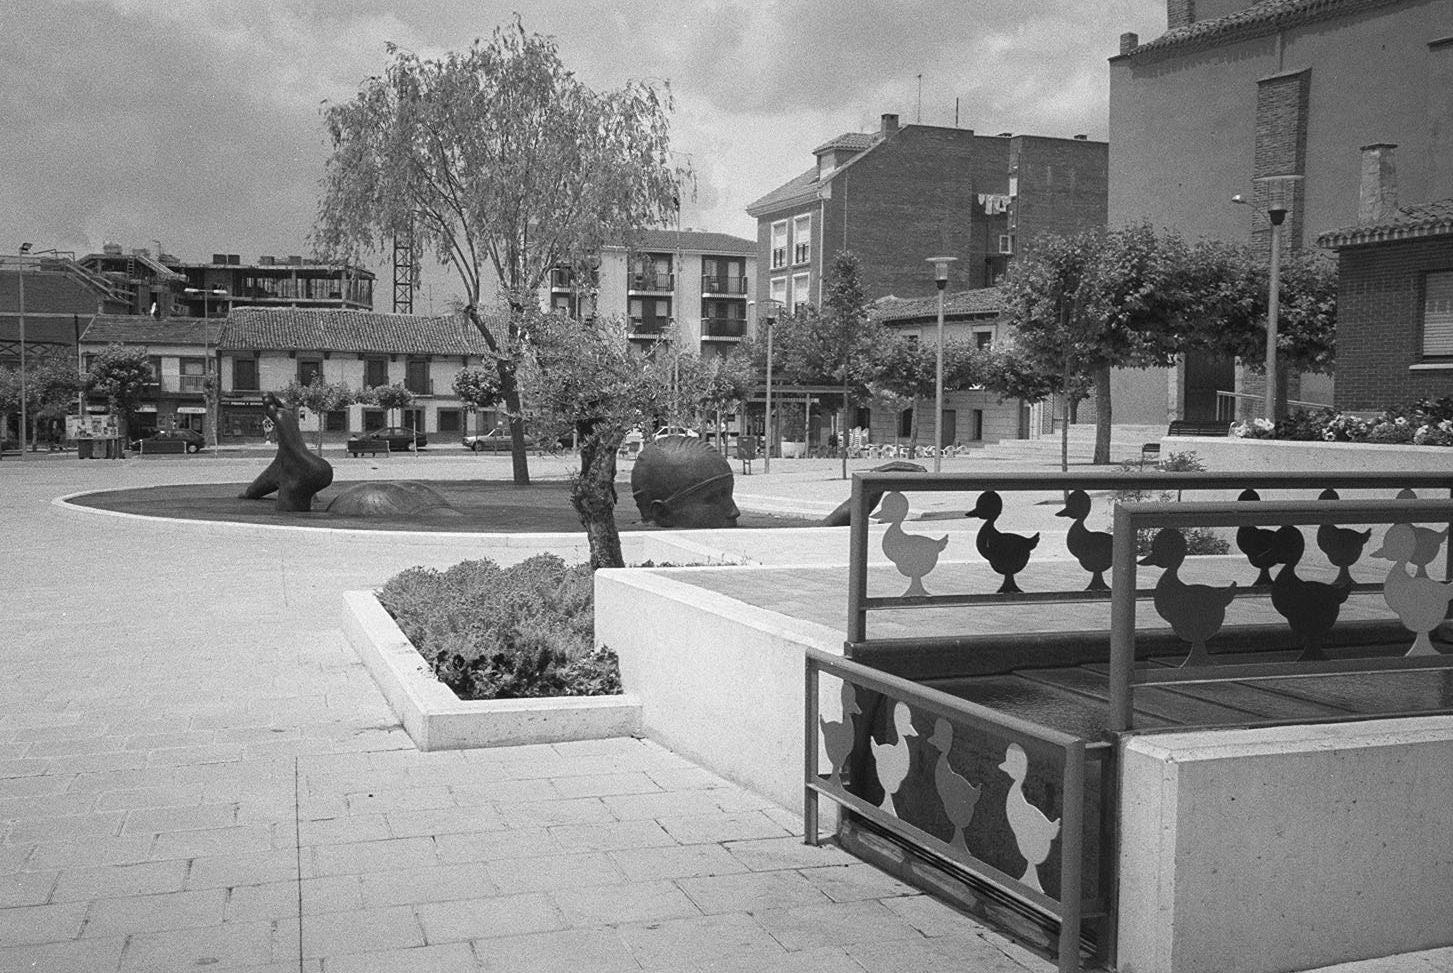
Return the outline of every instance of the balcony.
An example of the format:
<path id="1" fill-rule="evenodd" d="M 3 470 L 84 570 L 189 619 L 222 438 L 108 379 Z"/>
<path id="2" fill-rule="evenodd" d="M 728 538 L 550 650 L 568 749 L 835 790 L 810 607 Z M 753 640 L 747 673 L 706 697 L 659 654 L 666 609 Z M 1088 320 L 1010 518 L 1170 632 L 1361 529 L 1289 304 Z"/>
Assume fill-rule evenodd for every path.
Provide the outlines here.
<path id="1" fill-rule="evenodd" d="M 710 317 L 702 319 L 702 338 L 707 339 L 717 339 L 736 340 L 740 339 L 745 335 L 746 327 L 746 320 L 741 318 Z"/>
<path id="2" fill-rule="evenodd" d="M 195 393 L 200 394 L 205 392 L 205 384 L 208 377 L 204 375 L 179 375 L 180 382 L 179 391 L 186 393 Z"/>
<path id="3" fill-rule="evenodd" d="M 597 286 L 597 275 L 593 272 L 578 273 L 570 268 L 560 267 L 550 270 L 550 286 L 552 290 L 568 291 L 577 287 L 586 288 Z"/>
<path id="4" fill-rule="evenodd" d="M 406 379 L 405 384 L 406 389 L 418 396 L 434 396 L 434 384 L 432 379 Z"/>
<path id="5" fill-rule="evenodd" d="M 664 335 L 670 325 L 670 319 L 664 318 L 631 317 L 629 321 L 629 335 L 633 337 L 642 336 L 655 336 Z"/>
<path id="6" fill-rule="evenodd" d="M 748 292 L 748 278 L 744 276 L 702 276 L 702 290 L 704 295 L 714 295 L 745 296 Z"/>
<path id="7" fill-rule="evenodd" d="M 670 292 L 674 290 L 674 273 L 636 273 L 631 275 L 628 286 L 629 291 L 633 293 L 644 292 Z"/>

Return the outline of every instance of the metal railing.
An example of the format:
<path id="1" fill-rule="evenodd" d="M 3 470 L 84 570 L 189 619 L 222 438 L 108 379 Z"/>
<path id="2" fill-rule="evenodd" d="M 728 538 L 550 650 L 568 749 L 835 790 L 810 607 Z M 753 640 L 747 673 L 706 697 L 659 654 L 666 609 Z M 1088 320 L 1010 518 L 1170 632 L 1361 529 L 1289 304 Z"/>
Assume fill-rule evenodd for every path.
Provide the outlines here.
<path id="1" fill-rule="evenodd" d="M 1252 393 L 1216 390 L 1216 419 L 1229 422 L 1237 419 L 1238 405 L 1244 401 L 1252 407 L 1251 411 L 1258 416 L 1262 413 L 1265 399 L 1263 395 Z M 1300 409 L 1327 409 L 1332 408 L 1331 404 L 1291 399 L 1287 399 L 1288 407 Z"/>
<path id="2" fill-rule="evenodd" d="M 748 278 L 744 276 L 702 276 L 702 294 L 715 295 L 746 295 L 748 291 Z"/>
<path id="3" fill-rule="evenodd" d="M 740 318 L 709 317 L 702 319 L 702 334 L 706 337 L 719 337 L 739 338 L 745 335 L 746 321 Z"/>
<path id="4" fill-rule="evenodd" d="M 674 290 L 674 274 L 657 272 L 657 273 L 633 273 L 629 280 L 629 290 L 635 292 L 662 292 Z"/>
<path id="5" fill-rule="evenodd" d="M 1047 915 L 1058 923 L 1058 970 L 1073 973 L 1081 968 L 1081 932 L 1084 919 L 1107 915 L 1104 894 L 1085 899 L 1086 830 L 1085 825 L 1086 780 L 1096 774 L 1101 792 L 1108 784 L 1109 747 L 1101 742 L 1088 745 L 1083 740 L 808 647 L 805 666 L 804 785 L 804 832 L 806 844 L 819 844 L 819 799 L 825 797 L 911 845 L 928 850 Z M 841 723 L 827 723 L 820 711 L 820 676 L 825 673 L 845 683 L 844 700 L 866 691 L 893 701 L 895 718 L 898 706 L 934 720 L 932 738 L 941 755 L 935 785 L 953 830 L 948 840 L 899 815 L 897 806 L 884 796 L 889 809 L 865 799 L 858 769 L 865 765 L 869 728 L 854 721 L 852 712 L 844 712 Z M 1021 801 L 1042 819 L 1043 834 L 1055 832 L 1043 845 L 1043 857 L 1037 862 L 1025 857 L 1026 870 L 1019 878 L 969 848 L 1018 844 L 1013 824 L 1006 830 L 999 815 L 974 815 L 975 807 L 991 789 L 987 780 L 976 785 L 947 765 L 949 753 L 968 749 L 1004 757 L 1000 770 L 1014 780 L 1003 791 L 1006 801 Z M 1023 785 L 1029 776 L 1057 785 L 1058 803 L 1048 813 L 1024 800 Z M 829 774 L 822 774 L 818 753 L 830 730 L 852 746 L 829 745 L 829 759 L 838 754 Z M 971 801 L 957 800 L 943 793 L 945 788 L 970 788 Z M 1098 842 L 1094 857 L 1102 873 L 1109 862 Z M 1051 843 L 1058 840 L 1057 868 L 1049 869 Z M 1102 892 L 1107 887 L 1103 879 L 1095 884 Z"/>

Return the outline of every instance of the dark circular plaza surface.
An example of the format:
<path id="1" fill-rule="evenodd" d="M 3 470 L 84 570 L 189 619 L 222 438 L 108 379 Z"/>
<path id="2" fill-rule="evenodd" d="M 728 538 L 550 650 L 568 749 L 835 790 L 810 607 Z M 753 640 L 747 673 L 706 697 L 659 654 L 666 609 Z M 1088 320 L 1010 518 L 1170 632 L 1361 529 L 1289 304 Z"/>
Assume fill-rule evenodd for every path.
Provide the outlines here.
<path id="1" fill-rule="evenodd" d="M 238 498 L 246 483 L 177 485 L 103 491 L 70 498 L 72 504 L 117 512 L 174 519 L 370 530 L 487 533 L 571 533 L 584 531 L 569 499 L 569 483 L 549 481 L 520 486 L 507 481 L 463 480 L 419 480 L 443 495 L 461 516 L 421 517 L 408 518 L 337 516 L 324 510 L 337 494 L 360 481 L 337 481 L 315 497 L 311 513 L 278 513 L 274 508 L 274 498 L 251 501 Z M 615 523 L 620 531 L 661 529 L 641 521 L 628 487 L 619 484 Z M 818 520 L 744 512 L 738 522 L 740 528 L 801 527 L 817 525 Z"/>

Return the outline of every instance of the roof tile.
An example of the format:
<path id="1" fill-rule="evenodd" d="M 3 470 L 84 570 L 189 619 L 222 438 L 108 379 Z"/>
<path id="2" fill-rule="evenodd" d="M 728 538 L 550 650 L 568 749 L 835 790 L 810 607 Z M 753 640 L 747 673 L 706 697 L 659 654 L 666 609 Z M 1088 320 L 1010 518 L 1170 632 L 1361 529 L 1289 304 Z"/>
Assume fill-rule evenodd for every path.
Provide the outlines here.
<path id="1" fill-rule="evenodd" d="M 1317 246 L 1334 249 L 1364 244 L 1453 234 L 1453 197 L 1429 203 L 1400 208 L 1392 219 L 1376 224 L 1346 226 L 1318 235 Z"/>
<path id="2" fill-rule="evenodd" d="M 218 347 L 225 350 L 304 349 L 397 354 L 482 355 L 489 353 L 483 338 L 465 315 L 425 316 L 335 309 L 269 308 L 242 307 L 232 310 L 223 327 Z"/>

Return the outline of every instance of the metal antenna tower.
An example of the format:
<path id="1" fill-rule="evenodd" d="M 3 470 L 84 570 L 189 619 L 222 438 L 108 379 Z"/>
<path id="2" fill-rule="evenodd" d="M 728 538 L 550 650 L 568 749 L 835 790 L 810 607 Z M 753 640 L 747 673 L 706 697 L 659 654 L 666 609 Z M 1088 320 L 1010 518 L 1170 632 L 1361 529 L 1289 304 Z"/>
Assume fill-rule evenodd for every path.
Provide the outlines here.
<path id="1" fill-rule="evenodd" d="M 414 314 L 413 294 L 417 287 L 414 271 L 416 263 L 412 222 L 403 229 L 395 232 L 393 240 L 393 313 Z"/>

